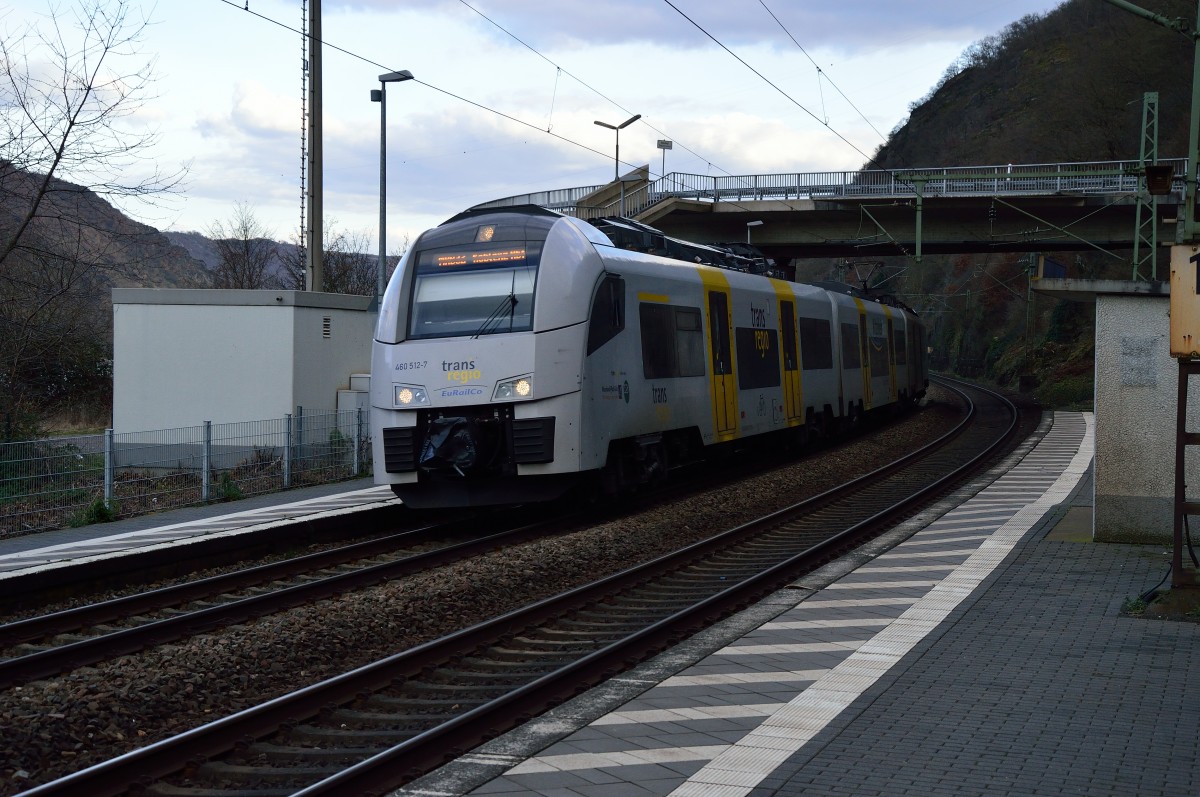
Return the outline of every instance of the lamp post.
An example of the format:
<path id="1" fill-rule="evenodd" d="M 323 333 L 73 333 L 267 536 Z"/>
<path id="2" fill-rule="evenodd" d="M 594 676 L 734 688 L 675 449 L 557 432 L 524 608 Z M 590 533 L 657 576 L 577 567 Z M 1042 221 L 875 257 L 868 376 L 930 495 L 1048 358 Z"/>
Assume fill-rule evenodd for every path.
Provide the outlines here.
<path id="1" fill-rule="evenodd" d="M 616 139 L 614 162 L 614 181 L 620 181 L 621 199 L 621 214 L 623 217 L 625 213 L 624 190 L 624 182 L 619 179 L 619 131 L 641 118 L 641 114 L 636 114 L 620 124 L 615 126 L 598 120 L 593 123 L 597 125 L 615 131 Z"/>
<path id="2" fill-rule="evenodd" d="M 379 75 L 380 89 L 371 91 L 371 101 L 380 103 L 381 112 L 380 135 L 379 224 L 379 237 L 376 292 L 372 306 L 375 311 L 379 309 L 386 282 L 386 83 L 401 82 L 413 79 L 412 73 L 408 69 Z"/>
<path id="3" fill-rule="evenodd" d="M 763 225 L 763 221 L 759 220 L 755 220 L 746 223 L 747 233 L 747 244 L 750 245 L 751 243 L 751 228 L 754 227 Z"/>

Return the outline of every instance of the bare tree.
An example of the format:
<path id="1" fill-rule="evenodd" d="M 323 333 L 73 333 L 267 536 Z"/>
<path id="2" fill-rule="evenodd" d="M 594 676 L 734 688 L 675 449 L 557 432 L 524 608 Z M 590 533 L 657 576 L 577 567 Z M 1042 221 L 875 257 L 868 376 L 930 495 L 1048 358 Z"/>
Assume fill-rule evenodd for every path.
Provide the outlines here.
<path id="1" fill-rule="evenodd" d="M 376 290 L 378 255 L 373 253 L 371 234 L 361 231 L 345 231 L 337 229 L 336 222 L 327 221 L 325 225 L 324 258 L 323 292 L 373 296 Z M 304 251 L 298 240 L 293 239 L 293 245 L 279 250 L 284 286 L 290 289 L 305 290 L 305 262 Z M 386 257 L 387 277 L 391 274 L 407 249 L 409 242 L 407 236 L 398 250 Z"/>
<path id="2" fill-rule="evenodd" d="M 271 270 L 279 255 L 279 245 L 273 238 L 273 233 L 258 221 L 254 214 L 253 209 L 238 201 L 233 215 L 227 224 L 220 221 L 213 222 L 205 233 L 216 245 L 218 260 L 211 273 L 214 288 L 260 289 L 274 287 L 278 282 Z"/>
<path id="3" fill-rule="evenodd" d="M 378 256 L 367 253 L 372 247 L 371 237 L 368 233 L 332 230 L 325 243 L 323 290 L 330 293 L 373 295 L 376 287 Z"/>
<path id="4" fill-rule="evenodd" d="M 0 409 L 9 424 L 38 416 L 64 392 L 71 392 L 71 375 L 98 357 L 97 341 L 107 341 L 108 317 L 94 302 L 102 276 L 136 268 L 151 228 L 117 221 L 101 197 L 152 200 L 172 191 L 182 175 L 164 176 L 151 167 L 149 176 L 131 179 L 127 176 L 145 172 L 143 157 L 156 135 L 128 130 L 121 122 L 142 106 L 152 81 L 152 61 L 141 61 L 137 48 L 148 21 L 134 18 L 128 0 L 80 0 L 69 13 L 52 6 L 40 26 L 33 24 L 20 31 L 0 31 L 0 234 Z"/>

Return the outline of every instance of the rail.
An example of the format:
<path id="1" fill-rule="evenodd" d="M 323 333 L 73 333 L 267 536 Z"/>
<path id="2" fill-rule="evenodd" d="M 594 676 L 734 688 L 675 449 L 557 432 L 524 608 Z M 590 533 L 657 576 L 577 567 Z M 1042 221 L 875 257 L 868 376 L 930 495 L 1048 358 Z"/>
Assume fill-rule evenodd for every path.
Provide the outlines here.
<path id="1" fill-rule="evenodd" d="M 924 197 L 1022 196 L 1057 195 L 1134 195 L 1142 189 L 1142 162 L 1134 160 L 1066 163 L 1017 164 L 914 169 L 776 173 L 755 175 L 717 176 L 673 172 L 650 182 L 627 181 L 624 196 L 625 216 L 635 216 L 658 202 L 673 198 L 702 202 L 731 202 L 777 200 L 827 200 L 872 198 L 895 199 L 915 197 L 919 189 Z M 620 215 L 621 199 L 596 205 L 579 204 L 604 186 L 588 186 L 516 195 L 475 205 L 473 209 L 499 208 L 530 203 L 585 219 Z M 1171 165 L 1174 170 L 1170 197 L 1182 202 L 1187 162 L 1186 158 L 1159 160 L 1160 165 Z"/>

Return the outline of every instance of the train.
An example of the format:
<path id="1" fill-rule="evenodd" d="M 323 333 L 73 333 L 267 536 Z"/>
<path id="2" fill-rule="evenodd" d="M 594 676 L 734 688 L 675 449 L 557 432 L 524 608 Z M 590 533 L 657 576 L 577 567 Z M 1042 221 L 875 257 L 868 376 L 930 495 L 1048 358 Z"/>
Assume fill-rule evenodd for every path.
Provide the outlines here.
<path id="1" fill-rule="evenodd" d="M 924 325 L 918 315 L 898 301 L 872 298 L 848 286 L 799 283 L 780 278 L 772 262 L 715 246 L 683 241 L 627 218 L 587 221 L 531 205 L 466 211 L 421 234 L 405 254 L 382 295 L 372 349 L 370 392 L 374 477 L 412 508 L 479 507 L 551 501 L 583 491 L 591 495 L 625 494 L 662 480 L 675 467 L 776 436 L 801 443 L 825 437 L 873 412 L 916 404 L 928 388 Z"/>

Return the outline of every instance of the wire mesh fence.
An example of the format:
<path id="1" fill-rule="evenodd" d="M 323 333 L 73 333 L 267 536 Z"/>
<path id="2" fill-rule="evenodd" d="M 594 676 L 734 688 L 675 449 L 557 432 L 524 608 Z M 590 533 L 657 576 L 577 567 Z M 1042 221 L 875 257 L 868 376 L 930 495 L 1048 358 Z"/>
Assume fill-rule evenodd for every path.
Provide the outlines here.
<path id="1" fill-rule="evenodd" d="M 282 418 L 151 431 L 87 435 L 0 444 L 0 538 L 133 516 L 178 507 L 239 499 L 247 496 L 343 480 L 370 474 L 371 460 L 368 410 L 310 411 L 299 410 Z"/>

